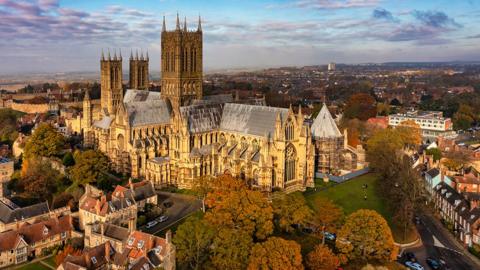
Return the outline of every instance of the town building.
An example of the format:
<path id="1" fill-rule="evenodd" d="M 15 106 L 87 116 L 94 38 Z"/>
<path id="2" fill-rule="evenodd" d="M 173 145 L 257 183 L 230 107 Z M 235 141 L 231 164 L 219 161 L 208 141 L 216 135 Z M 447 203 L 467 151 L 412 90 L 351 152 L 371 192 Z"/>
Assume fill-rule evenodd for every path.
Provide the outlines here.
<path id="1" fill-rule="evenodd" d="M 158 201 L 158 197 L 155 190 L 153 183 L 150 181 L 144 181 L 133 183 L 130 178 L 128 185 L 124 186 L 118 185 L 113 192 L 115 197 L 119 197 L 124 196 L 122 197 L 128 198 L 133 196 L 135 202 L 138 210 L 143 210 L 147 204 L 157 205 Z"/>
<path id="2" fill-rule="evenodd" d="M 42 220 L 32 224 L 26 223 L 19 227 L 18 228 L 0 233 L 0 267 L 5 267 L 10 265 L 19 264 L 27 261 L 28 257 L 32 258 L 44 256 L 48 254 L 50 248 L 57 246 L 64 245 L 71 237 L 73 229 L 72 219 L 70 215 L 66 215 L 56 218 L 51 218 L 46 220 Z"/>
<path id="3" fill-rule="evenodd" d="M 437 168 L 432 168 L 425 173 L 425 187 L 430 196 L 434 196 L 434 189 L 439 183 L 443 182 L 450 186 L 452 186 L 452 182 L 451 178 L 440 172 L 441 171 Z"/>
<path id="4" fill-rule="evenodd" d="M 413 121 L 418 124 L 421 130 L 422 137 L 425 142 L 432 142 L 436 141 L 439 136 L 453 136 L 456 134 L 452 129 L 453 127 L 451 119 L 443 117 L 443 113 L 438 111 L 418 111 L 414 110 L 406 113 L 389 115 L 388 120 L 389 126 L 395 127 L 399 125 L 403 122 L 409 120 Z"/>
<path id="5" fill-rule="evenodd" d="M 122 93 L 122 56 L 101 56 L 101 101 L 100 108 L 93 105 L 88 95 L 84 96 L 83 117 L 67 120 L 67 126 L 78 129 L 73 131 L 83 135 L 85 143 L 102 151 L 110 158 L 116 171 L 151 181 L 158 187 L 171 185 L 189 189 L 196 177 L 229 173 L 246 181 L 256 188 L 267 191 L 279 188 L 289 192 L 301 190 L 313 185 L 314 174 L 314 149 L 310 127 L 306 124 L 302 113 L 295 114 L 292 109 L 269 107 L 248 102 L 225 102 L 223 96 L 204 97 L 202 88 L 203 72 L 203 34 L 200 19 L 196 30 L 188 30 L 186 24 L 181 28 L 178 19 L 176 29 L 168 32 L 164 24 L 161 41 L 162 52 L 161 59 L 162 88 L 160 93 L 146 90 L 145 82 L 138 84 L 138 69 L 132 69 L 130 78 L 137 78 L 129 84 L 135 88 Z M 142 69 L 148 66 L 148 56 L 142 65 Z"/>

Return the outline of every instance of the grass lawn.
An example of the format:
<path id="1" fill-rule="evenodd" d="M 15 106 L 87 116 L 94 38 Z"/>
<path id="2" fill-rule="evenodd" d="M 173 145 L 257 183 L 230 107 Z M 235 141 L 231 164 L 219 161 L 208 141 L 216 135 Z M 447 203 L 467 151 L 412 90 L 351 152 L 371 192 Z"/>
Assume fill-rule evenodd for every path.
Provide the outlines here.
<path id="1" fill-rule="evenodd" d="M 404 242 L 403 237 L 404 231 L 400 228 L 396 228 L 392 226 L 392 214 L 387 207 L 386 203 L 379 195 L 379 193 L 376 188 L 377 175 L 370 173 L 358 177 L 346 182 L 336 185 L 324 190 L 314 193 L 308 193 L 304 195 L 308 203 L 315 209 L 314 204 L 315 199 L 319 197 L 324 197 L 328 198 L 338 205 L 342 207 L 346 215 L 347 215 L 359 209 L 371 209 L 376 211 L 384 217 L 390 225 L 396 242 L 404 243 L 412 241 L 416 239 L 415 231 L 411 230 L 407 232 L 407 237 Z M 362 188 L 364 184 L 368 185 L 367 189 Z M 367 195 L 367 199 L 364 198 L 365 194 Z"/>
<path id="2" fill-rule="evenodd" d="M 42 261 L 44 262 L 51 266 L 56 268 L 55 257 L 56 256 L 52 256 Z"/>
<path id="3" fill-rule="evenodd" d="M 50 270 L 50 268 L 48 268 L 40 263 L 41 262 L 37 262 L 33 263 L 27 264 L 17 269 L 20 270 Z"/>

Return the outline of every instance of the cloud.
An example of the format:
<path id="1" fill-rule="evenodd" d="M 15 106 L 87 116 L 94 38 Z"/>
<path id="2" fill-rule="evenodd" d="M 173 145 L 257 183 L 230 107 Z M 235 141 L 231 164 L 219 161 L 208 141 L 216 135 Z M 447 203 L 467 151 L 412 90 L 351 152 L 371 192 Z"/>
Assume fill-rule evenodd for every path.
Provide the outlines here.
<path id="1" fill-rule="evenodd" d="M 394 22 L 398 22 L 399 20 L 393 16 L 393 14 L 389 11 L 385 9 L 381 8 L 376 8 L 372 13 L 372 17 L 375 19 L 384 20 Z"/>
<path id="2" fill-rule="evenodd" d="M 311 9 L 324 10 L 339 9 L 360 8 L 364 8 L 376 6 L 380 3 L 380 0 L 298 0 L 282 5 L 273 5 L 269 6 L 270 8 L 281 7 L 279 8 L 286 7 L 288 8 L 293 7 Z"/>
<path id="3" fill-rule="evenodd" d="M 468 39 L 479 39 L 480 38 L 480 34 L 476 34 L 478 35 L 473 35 L 465 37 Z"/>
<path id="4" fill-rule="evenodd" d="M 438 28 L 447 28 L 449 27 L 458 28 L 462 27 L 462 25 L 458 23 L 452 18 L 451 18 L 446 14 L 444 12 L 434 11 L 420 11 L 416 10 L 411 14 L 418 20 L 424 24 L 431 27 Z"/>

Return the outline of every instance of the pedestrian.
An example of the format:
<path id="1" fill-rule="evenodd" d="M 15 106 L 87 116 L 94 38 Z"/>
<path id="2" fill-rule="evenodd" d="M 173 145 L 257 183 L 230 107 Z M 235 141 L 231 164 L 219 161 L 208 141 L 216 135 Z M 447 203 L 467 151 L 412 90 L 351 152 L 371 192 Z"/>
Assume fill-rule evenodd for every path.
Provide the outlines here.
<path id="1" fill-rule="evenodd" d="M 367 195 L 365 193 L 364 200 L 367 200 Z"/>

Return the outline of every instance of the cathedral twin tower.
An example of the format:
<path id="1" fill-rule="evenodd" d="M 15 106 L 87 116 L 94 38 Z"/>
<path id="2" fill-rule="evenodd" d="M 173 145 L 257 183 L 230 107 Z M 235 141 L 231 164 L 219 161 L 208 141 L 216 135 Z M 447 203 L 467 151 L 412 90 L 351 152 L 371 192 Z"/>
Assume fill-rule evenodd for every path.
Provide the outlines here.
<path id="1" fill-rule="evenodd" d="M 181 27 L 179 18 L 177 13 L 176 26 L 175 30 L 167 31 L 164 16 L 163 20 L 161 40 L 161 93 L 162 97 L 169 100 L 173 108 L 178 108 L 184 105 L 189 105 L 193 100 L 202 98 L 202 89 L 203 65 L 202 60 L 203 42 L 201 20 L 199 17 L 197 30 L 192 31 L 187 29 L 186 18 L 184 22 L 183 27 Z M 122 72 L 122 59 L 121 52 L 118 58 L 116 52 L 112 58 L 109 51 L 106 58 L 102 50 L 101 65 L 101 102 L 103 111 L 109 115 L 114 115 L 119 104 L 123 101 Z M 132 52 L 130 56 L 129 75 L 129 89 L 148 90 L 149 82 L 149 70 L 148 72 L 149 59 L 148 52 L 145 57 L 142 52 L 139 58 L 138 52 L 133 56 Z"/>

